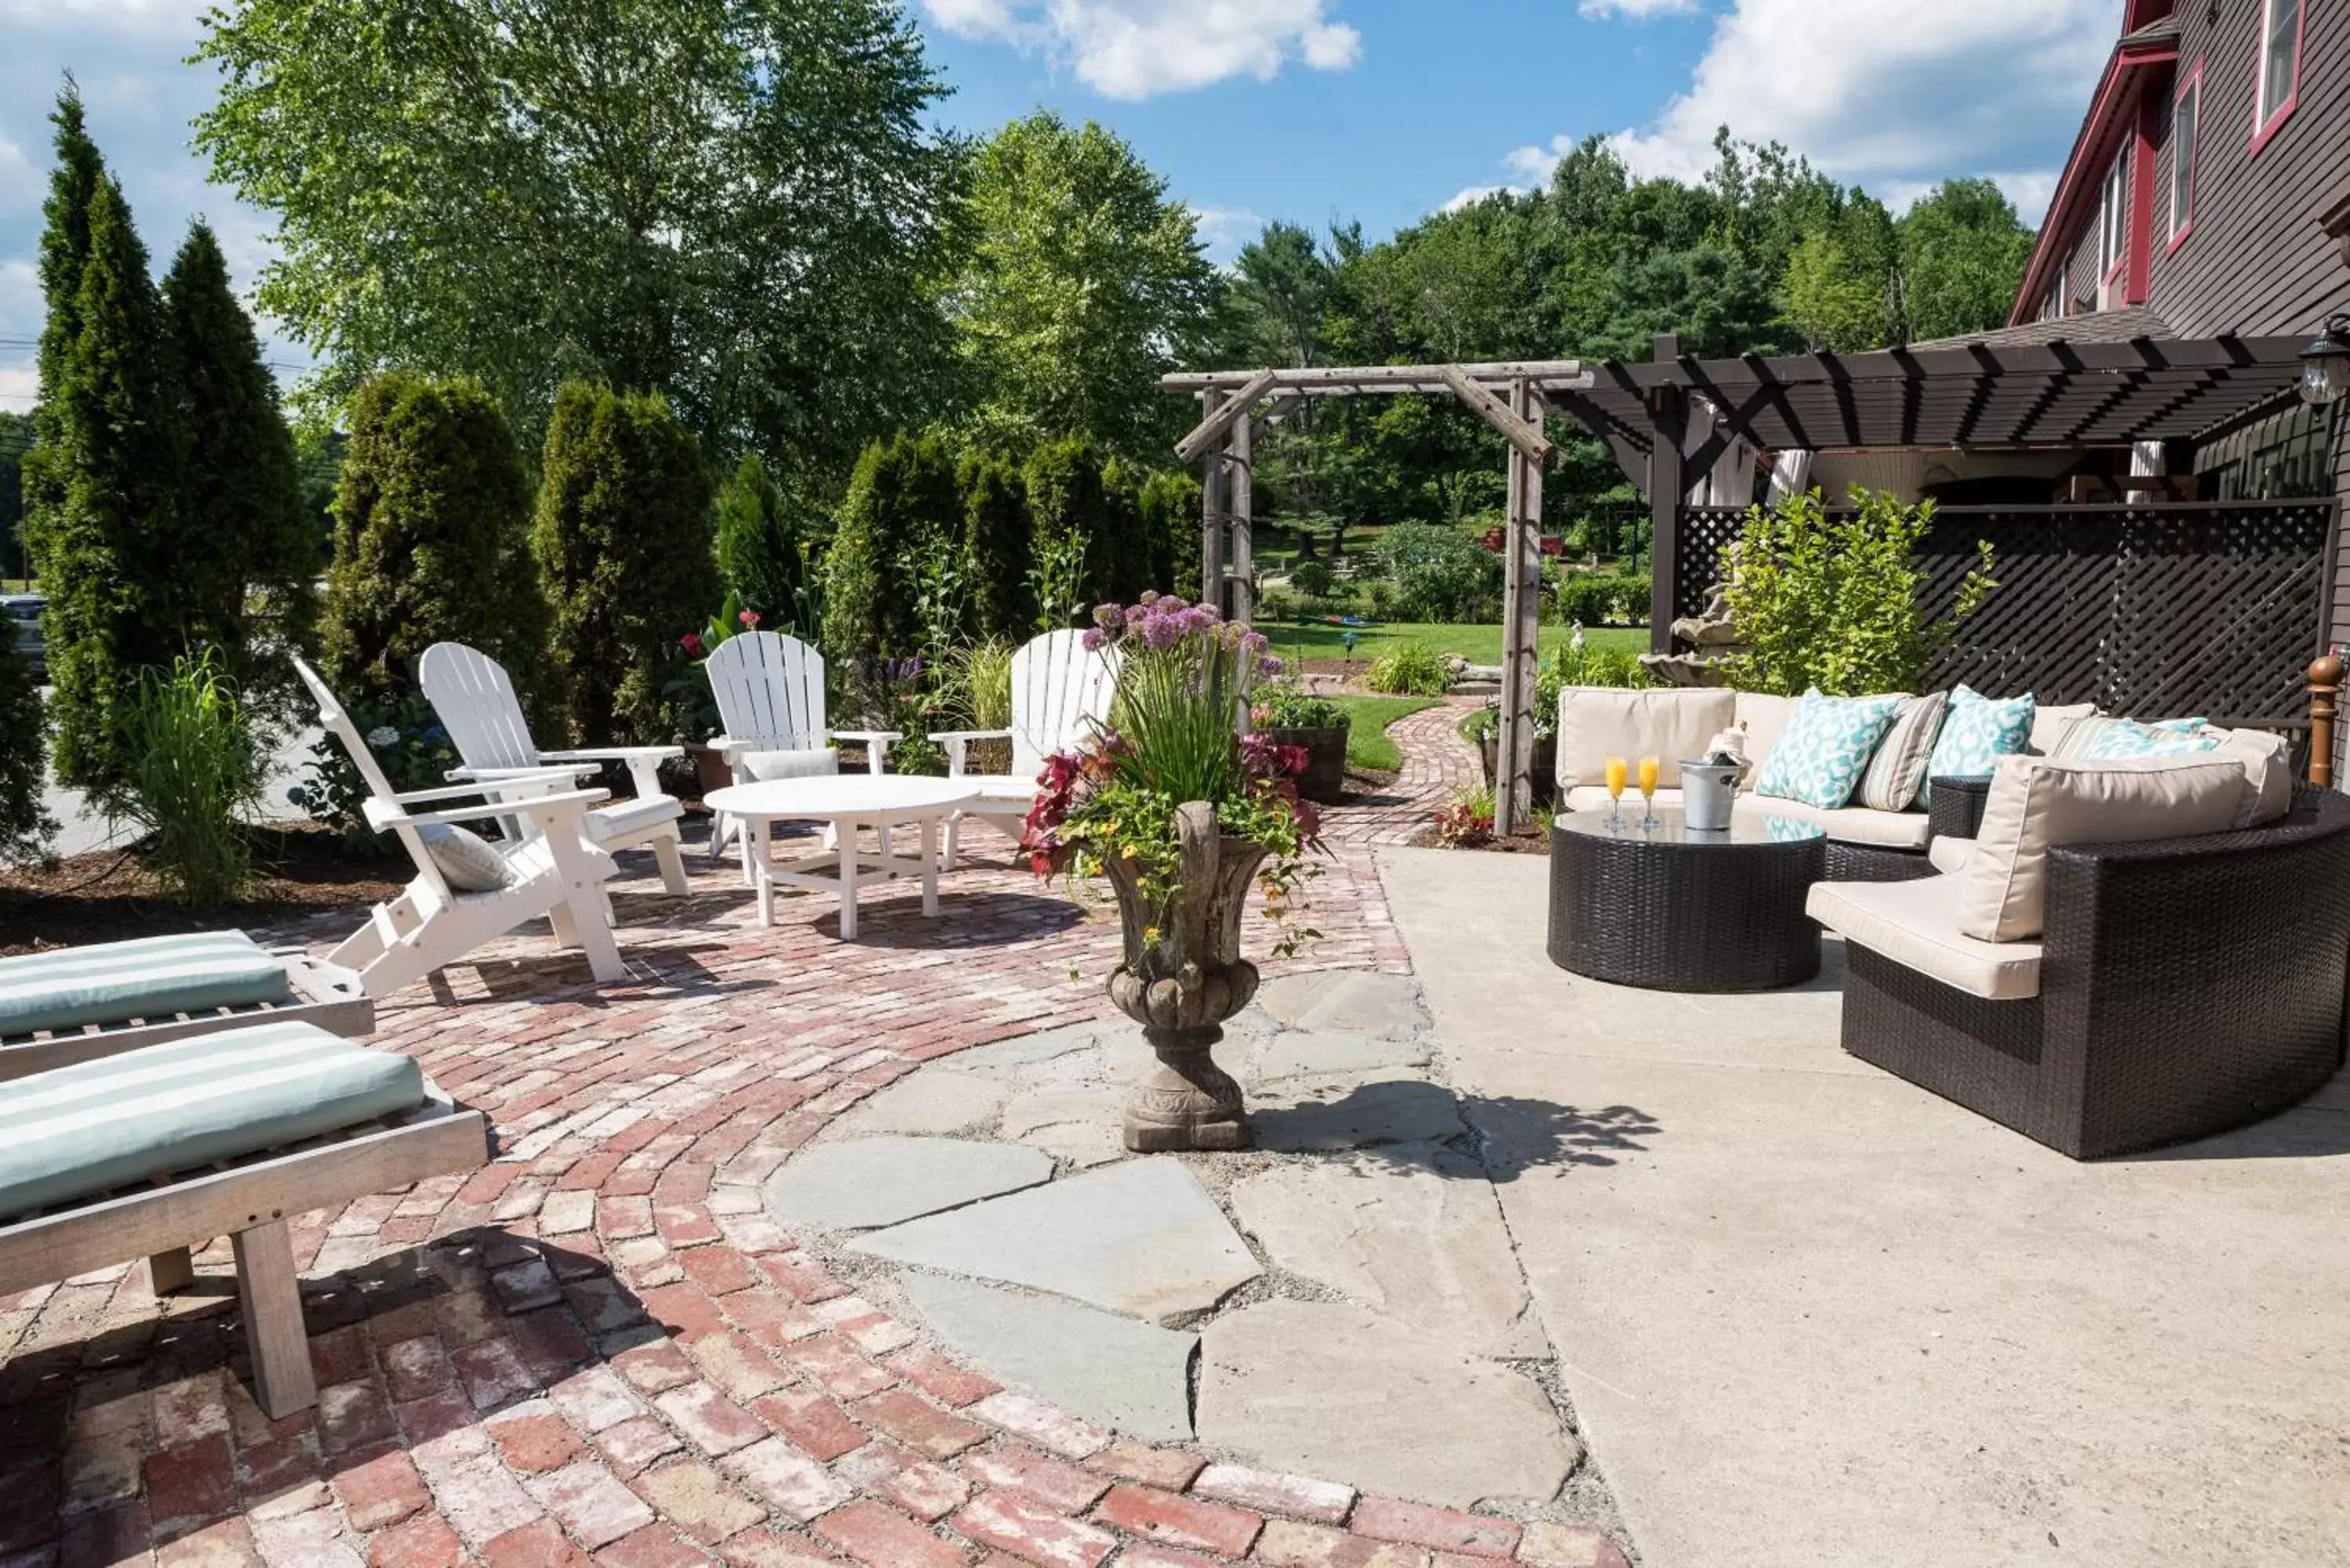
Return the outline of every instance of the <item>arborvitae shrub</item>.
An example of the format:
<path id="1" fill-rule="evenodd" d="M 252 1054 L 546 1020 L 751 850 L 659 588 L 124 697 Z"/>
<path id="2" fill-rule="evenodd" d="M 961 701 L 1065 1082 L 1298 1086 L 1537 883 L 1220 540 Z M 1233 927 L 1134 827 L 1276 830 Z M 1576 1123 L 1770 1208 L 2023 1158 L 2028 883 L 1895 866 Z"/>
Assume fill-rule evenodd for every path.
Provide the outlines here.
<path id="1" fill-rule="evenodd" d="M 755 452 L 747 452 L 717 493 L 714 552 L 723 590 L 739 597 L 744 607 L 759 614 L 769 629 L 781 629 L 797 619 L 806 566 L 802 540 L 795 528 L 785 498 Z"/>
<path id="2" fill-rule="evenodd" d="M 1178 470 L 1153 472 L 1139 492 L 1139 510 L 1156 587 L 1161 591 L 1196 598 L 1201 591 L 1201 493 L 1198 481 L 1187 472 Z"/>
<path id="3" fill-rule="evenodd" d="M 998 457 L 975 452 L 965 459 L 959 474 L 965 525 L 964 543 L 972 572 L 975 618 L 983 638 L 1023 639 L 1030 632 L 1035 612 L 1029 587 L 1033 524 L 1028 509 L 1024 482 L 1019 468 Z"/>
<path id="4" fill-rule="evenodd" d="M 827 564 L 822 651 L 833 662 L 911 656 L 920 651 L 921 622 L 917 611 L 918 569 L 926 553 L 941 538 L 961 536 L 962 517 L 952 463 L 938 436 L 899 433 L 892 441 L 869 446 L 860 460 L 844 500 Z"/>

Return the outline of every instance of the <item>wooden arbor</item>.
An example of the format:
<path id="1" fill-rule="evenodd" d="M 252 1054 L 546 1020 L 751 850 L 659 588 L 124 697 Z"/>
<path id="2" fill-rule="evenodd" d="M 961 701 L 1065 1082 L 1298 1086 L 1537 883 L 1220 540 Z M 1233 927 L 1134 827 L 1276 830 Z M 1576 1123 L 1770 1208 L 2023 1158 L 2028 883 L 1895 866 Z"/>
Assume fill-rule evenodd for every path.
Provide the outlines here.
<path id="1" fill-rule="evenodd" d="M 1576 361 L 1268 369 L 1173 374 L 1163 379 L 1163 388 L 1200 399 L 1201 422 L 1176 446 L 1180 460 L 1202 464 L 1202 600 L 1253 620 L 1253 466 L 1255 431 L 1308 400 L 1336 396 L 1414 394 L 1454 397 L 1510 442 L 1503 688 L 1495 798 L 1495 830 L 1509 834 L 1532 819 L 1533 716 L 1541 563 L 1539 545 L 1544 475 L 1556 459 L 1556 449 L 1544 433 L 1544 418 L 1554 401 L 1589 426 L 1593 417 L 1576 395 L 1593 388 L 1595 378 Z"/>

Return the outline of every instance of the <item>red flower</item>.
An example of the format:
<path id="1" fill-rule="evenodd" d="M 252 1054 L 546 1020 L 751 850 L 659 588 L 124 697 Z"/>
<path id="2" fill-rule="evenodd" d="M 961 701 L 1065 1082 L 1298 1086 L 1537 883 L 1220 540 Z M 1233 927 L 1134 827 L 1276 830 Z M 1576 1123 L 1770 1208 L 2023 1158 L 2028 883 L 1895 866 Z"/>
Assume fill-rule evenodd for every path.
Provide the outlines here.
<path id="1" fill-rule="evenodd" d="M 703 651 L 703 642 L 699 635 L 689 632 L 681 640 L 681 647 L 689 657 L 700 657 Z"/>
<path id="2" fill-rule="evenodd" d="M 738 619 L 742 625 L 747 628 L 754 628 L 759 625 L 762 618 L 758 612 L 749 609 L 744 609 L 739 613 Z"/>

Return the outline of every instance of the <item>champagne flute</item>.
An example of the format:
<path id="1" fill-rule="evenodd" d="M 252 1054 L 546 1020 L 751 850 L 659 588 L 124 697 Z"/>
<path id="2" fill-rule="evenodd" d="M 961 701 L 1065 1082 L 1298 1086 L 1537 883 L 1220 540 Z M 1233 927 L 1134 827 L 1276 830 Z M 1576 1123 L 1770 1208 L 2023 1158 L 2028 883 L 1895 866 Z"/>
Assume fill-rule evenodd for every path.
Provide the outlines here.
<path id="1" fill-rule="evenodd" d="M 1638 765 L 1638 784 L 1644 799 L 1644 816 L 1640 826 L 1645 830 L 1654 830 L 1659 825 L 1654 814 L 1653 800 L 1660 773 L 1660 760 L 1656 755 L 1641 757 Z"/>
<path id="2" fill-rule="evenodd" d="M 1620 798 L 1627 785 L 1628 766 L 1627 759 L 1620 756 L 1609 756 L 1605 763 L 1606 785 L 1611 801 L 1609 822 L 1611 829 L 1620 827 Z"/>

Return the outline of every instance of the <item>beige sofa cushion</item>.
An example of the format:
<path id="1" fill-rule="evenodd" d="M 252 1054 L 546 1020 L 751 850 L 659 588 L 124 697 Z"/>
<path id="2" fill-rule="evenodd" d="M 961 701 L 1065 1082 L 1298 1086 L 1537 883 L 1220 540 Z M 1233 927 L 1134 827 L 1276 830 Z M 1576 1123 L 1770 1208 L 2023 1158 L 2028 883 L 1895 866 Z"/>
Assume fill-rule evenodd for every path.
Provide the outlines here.
<path id="1" fill-rule="evenodd" d="M 1751 765 L 1741 786 L 1750 790 L 1770 753 L 1783 734 L 1797 705 L 1799 698 L 1740 691 L 1734 697 L 1734 722 L 1743 727 L 1747 737 L 1747 757 Z"/>
<path id="2" fill-rule="evenodd" d="M 1864 883 L 1822 882 L 1812 887 L 1806 899 L 1809 916 L 1847 940 L 1966 992 L 1991 1001 L 2024 1001 L 2039 994 L 2043 948 L 2035 941 L 1989 942 L 1970 937 L 1960 929 L 1957 915 L 1964 877 L 1948 875 L 1903 881 Z"/>
<path id="3" fill-rule="evenodd" d="M 1850 804 L 1881 811 L 1900 812 L 1911 809 L 1919 797 L 1947 705 L 1948 693 L 1936 691 L 1904 699 L 1900 709 L 1872 757 Z"/>
<path id="4" fill-rule="evenodd" d="M 1936 871 L 1946 874 L 1957 873 L 1965 869 L 1970 860 L 1976 841 L 1970 839 L 1943 836 L 1933 838 L 1928 847 L 1928 860 Z"/>
<path id="5" fill-rule="evenodd" d="M 1609 756 L 1622 756 L 1635 765 L 1642 756 L 1654 755 L 1660 759 L 1660 785 L 1678 787 L 1679 760 L 1700 757 L 1714 734 L 1732 722 L 1734 695 L 1725 689 L 1627 689 L 1569 687 L 1561 691 L 1558 707 L 1556 781 L 1562 790 L 1605 783 L 1605 763 Z"/>
<path id="6" fill-rule="evenodd" d="M 2057 706 L 2043 705 L 2035 707 L 2027 745 L 2031 753 L 2043 755 L 2054 754 L 2064 735 L 2075 720 L 2096 715 L 2098 711 L 2093 702 Z"/>
<path id="7" fill-rule="evenodd" d="M 2248 786 L 2243 763 L 2235 759 L 2209 760 L 2200 755 L 2092 764 L 2025 757 L 2002 757 L 1996 766 L 1959 905 L 1958 929 L 1966 935 L 1997 942 L 2038 937 L 2043 929 L 2047 852 L 2052 846 L 2136 842 L 2197 836 L 2233 828 L 2243 811 Z"/>
<path id="8" fill-rule="evenodd" d="M 2236 826 L 2249 828 L 2283 817 L 2291 810 L 2294 783 L 2289 745 L 2282 736 L 2262 730 L 2221 731 L 2222 742 L 2211 757 L 2234 759 L 2243 764 L 2248 781 L 2245 805 Z"/>

